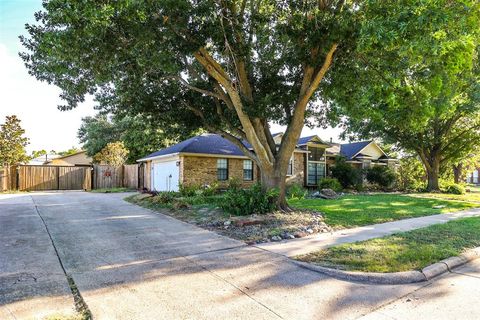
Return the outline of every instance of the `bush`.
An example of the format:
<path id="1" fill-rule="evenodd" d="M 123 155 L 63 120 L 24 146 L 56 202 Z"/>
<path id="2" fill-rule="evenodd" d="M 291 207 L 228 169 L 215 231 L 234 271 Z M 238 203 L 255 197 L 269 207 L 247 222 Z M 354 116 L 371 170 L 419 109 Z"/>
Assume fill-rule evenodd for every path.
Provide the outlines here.
<path id="1" fill-rule="evenodd" d="M 228 189 L 231 190 L 231 189 L 235 190 L 240 188 L 242 184 L 242 183 L 239 178 L 235 177 L 228 179 Z"/>
<path id="2" fill-rule="evenodd" d="M 455 194 L 460 195 L 465 194 L 466 191 L 464 186 L 457 184 L 450 184 L 443 190 L 447 193 L 451 194 Z"/>
<path id="3" fill-rule="evenodd" d="M 179 187 L 179 191 L 181 196 L 184 197 L 205 196 L 211 196 L 217 193 L 218 193 L 218 185 L 217 183 L 213 183 L 209 185 L 208 184 L 200 185 L 196 184 L 190 185 L 186 185 L 180 184 Z"/>
<path id="4" fill-rule="evenodd" d="M 219 206 L 227 213 L 234 215 L 263 214 L 273 211 L 276 207 L 276 201 L 278 197 L 278 190 L 274 189 L 268 191 L 264 191 L 261 185 L 258 183 L 247 189 L 240 189 L 236 188 L 228 189 L 224 196 L 223 202 Z"/>
<path id="5" fill-rule="evenodd" d="M 394 183 L 396 179 L 395 174 L 393 170 L 386 166 L 374 166 L 366 170 L 366 178 L 369 183 L 376 184 L 383 188 L 390 188 Z"/>
<path id="6" fill-rule="evenodd" d="M 350 164 L 346 163 L 345 158 L 341 157 L 337 157 L 335 161 L 335 166 L 333 166 L 331 170 L 332 172 L 332 176 L 339 181 L 343 188 L 354 187 L 362 182 L 361 171 L 351 166 Z"/>
<path id="7" fill-rule="evenodd" d="M 158 192 L 153 196 L 151 201 L 154 203 L 159 204 L 169 204 L 173 202 L 175 198 L 179 196 L 179 194 L 175 192 L 170 192 L 166 191 L 164 192 Z"/>
<path id="8" fill-rule="evenodd" d="M 319 183 L 318 187 L 320 190 L 323 189 L 331 189 L 337 192 L 341 191 L 342 190 L 342 186 L 340 182 L 335 178 L 323 178 Z"/>
<path id="9" fill-rule="evenodd" d="M 292 199 L 304 199 L 306 196 L 308 192 L 303 186 L 297 183 L 294 183 L 287 188 L 287 198 Z"/>

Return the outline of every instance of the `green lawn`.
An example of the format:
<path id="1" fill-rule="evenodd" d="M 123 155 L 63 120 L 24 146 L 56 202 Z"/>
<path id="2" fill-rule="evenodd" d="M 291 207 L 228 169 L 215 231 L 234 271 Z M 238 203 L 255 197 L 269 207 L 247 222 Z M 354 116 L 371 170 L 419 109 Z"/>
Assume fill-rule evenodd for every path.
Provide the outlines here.
<path id="1" fill-rule="evenodd" d="M 395 272 L 413 270 L 419 270 L 443 259 L 461 254 L 465 249 L 480 246 L 480 217 L 461 219 L 416 230 L 392 235 L 382 238 L 341 245 L 324 250 L 297 257 L 298 260 L 309 262 L 324 266 L 353 271 L 376 272 Z"/>
<path id="2" fill-rule="evenodd" d="M 297 208 L 315 210 L 325 214 L 326 223 L 335 228 L 348 228 L 386 222 L 403 219 L 456 211 L 480 206 L 480 204 L 469 203 L 467 202 L 438 199 L 422 198 L 397 194 L 377 194 L 373 195 L 347 195 L 335 200 L 313 199 L 289 200 L 290 205 Z M 433 209 L 437 205 L 444 205 L 445 207 L 441 209 Z"/>
<path id="3" fill-rule="evenodd" d="M 471 185 L 470 185 L 465 188 L 471 191 L 461 195 L 450 194 L 442 193 L 422 193 L 414 194 L 411 196 L 422 197 L 440 199 L 452 200 L 472 202 L 476 202 L 480 203 L 480 187 Z"/>

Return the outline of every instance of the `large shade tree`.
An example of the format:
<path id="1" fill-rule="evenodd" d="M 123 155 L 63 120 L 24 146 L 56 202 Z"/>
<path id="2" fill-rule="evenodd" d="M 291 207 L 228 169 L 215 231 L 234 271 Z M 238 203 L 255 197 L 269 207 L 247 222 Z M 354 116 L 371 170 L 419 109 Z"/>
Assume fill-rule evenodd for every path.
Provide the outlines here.
<path id="1" fill-rule="evenodd" d="M 451 170 L 451 165 L 456 164 L 469 155 L 480 140 L 480 92 L 479 55 L 480 33 L 480 2 L 473 0 L 458 1 L 440 0 L 415 1 L 411 0 L 385 1 L 368 0 L 364 4 L 362 12 L 362 23 L 356 48 L 348 59 L 338 60 L 334 73 L 335 85 L 327 90 L 333 110 L 346 117 L 344 123 L 348 134 L 379 137 L 388 142 L 397 143 L 402 149 L 417 153 L 422 162 L 428 177 L 427 190 L 439 190 L 439 174 L 444 170 Z"/>
<path id="2" fill-rule="evenodd" d="M 29 52 L 21 54 L 31 73 L 39 79 L 55 84 L 63 90 L 62 98 L 67 102 L 63 109 L 74 108 L 88 94 L 95 94 L 101 106 L 111 111 L 126 110 L 161 114 L 163 123 L 177 122 L 184 126 L 200 127 L 219 133 L 239 147 L 258 164 L 265 188 L 279 187 L 280 191 L 279 207 L 287 209 L 284 194 L 288 162 L 308 116 L 312 113 L 322 111 L 315 102 L 321 93 L 318 86 L 328 80 L 328 73 L 338 51 L 347 54 L 358 7 L 352 0 L 305 0 L 301 1 L 275 0 L 161 0 L 154 1 L 105 0 L 53 0 L 44 2 L 44 10 L 36 14 L 37 24 L 27 26 L 30 37 L 21 40 Z M 280 145 L 276 146 L 269 128 L 271 121 L 287 126 Z M 248 141 L 252 149 L 247 148 L 242 141 Z"/>

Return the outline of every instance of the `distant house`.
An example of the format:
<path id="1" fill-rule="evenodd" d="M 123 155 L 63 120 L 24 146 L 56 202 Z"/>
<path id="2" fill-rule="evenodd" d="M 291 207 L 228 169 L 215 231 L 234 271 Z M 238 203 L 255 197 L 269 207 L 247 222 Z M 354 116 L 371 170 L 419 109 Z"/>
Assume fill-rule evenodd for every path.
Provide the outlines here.
<path id="1" fill-rule="evenodd" d="M 466 182 L 468 183 L 475 184 L 480 184 L 480 178 L 479 180 L 480 172 L 480 168 L 477 168 L 471 172 L 468 173 L 466 178 Z"/>
<path id="2" fill-rule="evenodd" d="M 54 159 L 61 157 L 61 155 L 55 154 L 46 154 L 32 159 L 26 164 L 28 165 L 45 165 Z"/>
<path id="3" fill-rule="evenodd" d="M 177 191 L 180 184 L 187 185 L 199 185 L 217 183 L 221 186 L 227 186 L 229 178 L 235 178 L 242 182 L 243 187 L 251 185 L 260 179 L 258 166 L 235 145 L 217 134 L 203 134 L 158 151 L 138 160 L 144 167 L 144 179 L 147 189 L 159 191 Z M 300 138 L 290 160 L 287 175 L 287 184 L 298 183 L 306 187 L 315 187 L 328 173 L 327 166 L 335 165 L 335 156 L 343 156 L 354 166 L 365 168 L 374 165 L 391 165 L 394 160 L 389 158 L 381 148 L 373 141 L 344 144 L 327 143 L 315 135 Z M 276 144 L 280 144 L 283 133 L 272 135 Z M 245 146 L 252 149 L 248 143 L 244 142 Z"/>
<path id="4" fill-rule="evenodd" d="M 52 159 L 46 163 L 47 165 L 60 166 L 72 166 L 91 165 L 93 160 L 93 159 L 86 154 L 86 151 L 80 151 L 73 154 L 62 156 Z"/>

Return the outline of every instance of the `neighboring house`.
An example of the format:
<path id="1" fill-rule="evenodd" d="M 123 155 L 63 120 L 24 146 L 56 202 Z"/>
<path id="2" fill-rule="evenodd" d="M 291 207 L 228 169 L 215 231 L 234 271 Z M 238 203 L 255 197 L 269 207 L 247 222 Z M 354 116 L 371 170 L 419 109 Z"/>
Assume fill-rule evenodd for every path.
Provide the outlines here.
<path id="1" fill-rule="evenodd" d="M 46 154 L 32 159 L 26 164 L 29 165 L 46 165 L 46 164 L 54 159 L 61 157 L 61 155 L 55 154 Z"/>
<path id="2" fill-rule="evenodd" d="M 203 134 L 158 151 L 138 160 L 144 167 L 144 175 L 145 187 L 150 190 L 163 191 L 177 191 L 180 184 L 187 185 L 200 185 L 217 183 L 222 187 L 226 186 L 230 178 L 237 178 L 245 188 L 259 180 L 259 170 L 255 163 L 242 152 L 236 145 L 216 134 Z M 300 138 L 290 160 L 287 175 L 287 184 L 298 183 L 307 187 L 315 187 L 321 179 L 327 175 L 327 165 L 334 165 L 335 156 L 341 155 L 347 158 L 347 161 L 357 166 L 366 167 L 372 165 L 387 165 L 392 162 L 374 141 L 340 145 L 326 142 L 315 135 Z M 276 144 L 280 143 L 283 133 L 273 135 Z M 251 148 L 249 144 L 245 143 L 246 148 Z"/>
<path id="3" fill-rule="evenodd" d="M 375 141 L 371 140 L 367 141 L 362 141 L 345 144 L 331 143 L 331 147 L 327 149 L 327 172 L 330 172 L 329 167 L 334 165 L 336 156 L 341 156 L 345 158 L 346 162 L 357 168 L 365 169 L 377 165 L 384 165 L 392 167 L 397 161 L 396 159 L 390 158 L 387 155 Z"/>
<path id="4" fill-rule="evenodd" d="M 93 160 L 86 153 L 86 151 L 81 151 L 68 155 L 62 156 L 51 160 L 46 163 L 47 165 L 60 166 L 76 166 L 91 165 Z"/>
<path id="5" fill-rule="evenodd" d="M 480 173 L 480 168 L 478 168 L 467 174 L 466 181 L 468 183 L 476 184 L 480 184 L 480 177 L 479 179 Z"/>

